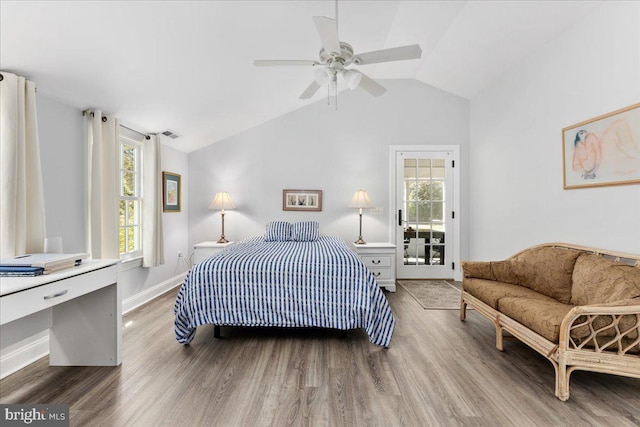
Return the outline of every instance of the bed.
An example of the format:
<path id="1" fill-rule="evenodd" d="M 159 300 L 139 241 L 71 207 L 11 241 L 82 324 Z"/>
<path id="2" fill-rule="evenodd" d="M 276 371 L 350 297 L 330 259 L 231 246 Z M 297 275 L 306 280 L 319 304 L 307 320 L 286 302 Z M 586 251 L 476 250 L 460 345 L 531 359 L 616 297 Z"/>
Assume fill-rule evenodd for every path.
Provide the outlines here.
<path id="1" fill-rule="evenodd" d="M 265 235 L 246 239 L 195 265 L 187 274 L 175 302 L 175 333 L 178 343 L 187 344 L 193 340 L 197 327 L 206 324 L 221 326 L 316 327 L 344 330 L 364 328 L 373 344 L 389 347 L 395 322 L 387 300 L 370 272 L 355 253 L 349 249 L 341 238 L 330 236 L 320 236 L 314 241 L 268 241 Z"/>

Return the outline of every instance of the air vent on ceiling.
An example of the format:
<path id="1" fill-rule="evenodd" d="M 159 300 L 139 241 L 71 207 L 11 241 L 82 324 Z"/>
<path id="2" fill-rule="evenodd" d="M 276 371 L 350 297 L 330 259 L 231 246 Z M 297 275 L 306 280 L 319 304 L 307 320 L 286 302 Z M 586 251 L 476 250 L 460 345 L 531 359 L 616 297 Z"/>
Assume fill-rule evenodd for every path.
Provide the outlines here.
<path id="1" fill-rule="evenodd" d="M 179 135 L 173 131 L 169 129 L 165 130 L 167 131 L 162 132 L 162 135 L 164 135 L 172 139 L 176 139 L 179 138 Z"/>

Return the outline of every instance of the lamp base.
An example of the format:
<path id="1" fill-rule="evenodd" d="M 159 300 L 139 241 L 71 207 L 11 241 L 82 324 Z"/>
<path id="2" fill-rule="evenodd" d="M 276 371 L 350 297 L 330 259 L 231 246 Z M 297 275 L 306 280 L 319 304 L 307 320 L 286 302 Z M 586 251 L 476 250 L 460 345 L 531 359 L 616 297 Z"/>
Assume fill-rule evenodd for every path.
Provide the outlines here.
<path id="1" fill-rule="evenodd" d="M 360 236 L 357 241 L 353 242 L 356 244 L 366 244 L 366 243 L 362 238 L 361 236 Z"/>
<path id="2" fill-rule="evenodd" d="M 226 243 L 230 242 L 225 238 L 224 234 L 217 242 L 218 243 Z"/>

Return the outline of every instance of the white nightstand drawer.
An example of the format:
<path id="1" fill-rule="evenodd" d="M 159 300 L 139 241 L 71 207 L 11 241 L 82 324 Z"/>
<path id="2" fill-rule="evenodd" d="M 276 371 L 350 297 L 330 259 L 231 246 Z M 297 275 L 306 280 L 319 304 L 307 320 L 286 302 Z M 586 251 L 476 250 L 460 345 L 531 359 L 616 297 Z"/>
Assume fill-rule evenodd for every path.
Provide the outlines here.
<path id="1" fill-rule="evenodd" d="M 385 255 L 362 255 L 361 258 L 365 265 L 370 269 L 378 267 L 391 267 L 391 256 Z"/>
<path id="2" fill-rule="evenodd" d="M 384 280 L 388 280 L 392 277 L 390 268 L 379 268 L 381 269 L 373 268 L 369 268 L 369 269 L 377 281 Z"/>

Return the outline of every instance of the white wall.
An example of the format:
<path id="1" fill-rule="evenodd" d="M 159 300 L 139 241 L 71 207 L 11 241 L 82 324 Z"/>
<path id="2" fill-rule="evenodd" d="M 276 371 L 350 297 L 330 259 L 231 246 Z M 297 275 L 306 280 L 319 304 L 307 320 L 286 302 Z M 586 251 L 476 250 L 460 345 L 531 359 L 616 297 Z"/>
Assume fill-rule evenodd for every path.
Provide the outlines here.
<path id="1" fill-rule="evenodd" d="M 522 63 L 492 86 L 471 101 L 470 198 L 470 258 L 475 259 L 501 259 L 531 245 L 551 241 L 562 241 L 640 254 L 640 186 L 636 185 L 568 190 L 563 190 L 562 170 L 561 129 L 584 120 L 636 103 L 640 100 L 640 2 L 607 2 Z"/>
<path id="2" fill-rule="evenodd" d="M 37 96 L 38 123 L 44 188 L 47 236 L 62 236 L 64 252 L 86 252 L 86 176 L 85 121 L 80 110 L 69 107 L 49 98 Z M 165 253 L 165 265 L 153 268 L 123 268 L 119 276 L 123 299 L 135 299 L 137 295 L 146 296 L 156 285 L 178 280 L 177 276 L 187 270 L 186 265 L 177 258 L 177 252 L 188 253 L 188 187 L 189 179 L 187 154 L 163 145 L 161 150 L 162 170 L 182 174 L 182 213 L 163 213 Z M 51 311 L 46 311 L 3 325 L 0 329 L 0 355 L 6 360 L 7 354 L 17 351 L 43 336 L 42 332 L 51 326 Z"/>
<path id="3" fill-rule="evenodd" d="M 63 240 L 63 249 L 70 253 L 86 251 L 86 208 L 87 174 L 86 163 L 87 153 L 85 141 L 86 137 L 85 120 L 80 111 L 45 97 L 37 96 L 38 123 L 45 204 L 46 226 L 47 236 L 61 236 Z"/>
<path id="4" fill-rule="evenodd" d="M 228 212 L 225 218 L 225 234 L 231 241 L 263 233 L 265 224 L 271 220 L 319 220 L 322 233 L 337 235 L 349 242 L 358 237 L 358 212 L 347 207 L 356 189 L 366 189 L 374 205 L 384 209 L 384 214 L 376 216 L 365 214 L 363 220 L 363 235 L 366 241 L 387 241 L 389 234 L 389 146 L 406 144 L 417 145 L 457 145 L 461 146 L 462 179 L 462 246 L 465 247 L 467 191 L 465 165 L 467 160 L 469 131 L 469 104 L 467 100 L 413 80 L 386 80 L 381 83 L 389 90 L 381 97 L 374 98 L 362 91 L 344 91 L 339 94 L 339 110 L 335 111 L 322 100 L 227 139 L 189 154 L 190 190 L 190 245 L 207 240 L 217 240 L 220 234 L 220 214 L 207 209 L 217 191 L 229 191 L 238 210 Z M 314 189 L 323 191 L 323 212 L 291 212 L 282 210 L 282 189 Z"/>

